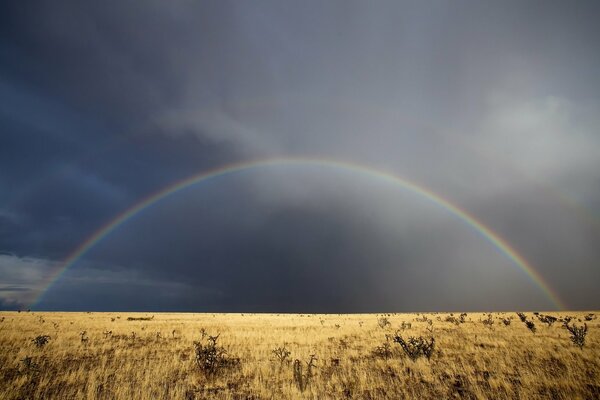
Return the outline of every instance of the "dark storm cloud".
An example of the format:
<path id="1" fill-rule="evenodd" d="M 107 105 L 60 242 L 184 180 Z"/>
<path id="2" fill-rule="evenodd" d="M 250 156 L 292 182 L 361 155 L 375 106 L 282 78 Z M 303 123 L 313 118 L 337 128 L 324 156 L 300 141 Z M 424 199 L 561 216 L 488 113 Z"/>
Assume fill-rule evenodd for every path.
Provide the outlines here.
<path id="1" fill-rule="evenodd" d="M 596 308 L 600 300 L 591 282 L 598 281 L 600 138 L 597 131 L 600 102 L 597 3 L 529 2 L 378 3 L 184 2 L 95 2 L 4 3 L 0 12 L 0 248 L 0 286 L 30 290 L 1 291 L 1 301 L 26 304 L 40 291 L 46 274 L 98 228 L 131 205 L 171 183 L 208 168 L 255 157 L 297 155 L 332 157 L 379 167 L 412 179 L 457 203 L 499 233 L 526 257 L 573 308 Z M 365 311 L 426 309 L 529 308 L 550 306 L 513 264 L 457 218 L 412 194 L 403 195 L 371 181 L 308 169 L 300 176 L 288 170 L 278 173 L 243 173 L 179 193 L 135 217 L 86 254 L 41 305 L 55 309 L 76 307 L 71 300 L 77 298 L 82 309 L 164 309 Z"/>
<path id="2" fill-rule="evenodd" d="M 354 181 L 328 172 L 320 183 L 311 174 L 300 176 L 292 170 L 276 179 L 272 176 L 267 179 L 272 187 L 268 198 L 252 192 L 257 182 L 248 185 L 248 177 L 228 178 L 175 195 L 127 222 L 90 252 L 87 263 L 80 263 L 71 271 L 74 277 L 91 275 L 88 271 L 100 267 L 116 281 L 137 283 L 129 276 L 134 273 L 154 282 L 156 292 L 176 298 L 187 309 L 193 309 L 193 304 L 202 304 L 203 309 L 215 311 L 282 311 L 315 312 L 436 309 L 439 300 L 431 291 L 442 291 L 448 298 L 445 307 L 457 309 L 475 306 L 457 294 L 465 292 L 477 293 L 472 299 L 493 293 L 493 301 L 480 301 L 476 307 L 518 308 L 521 301 L 509 295 L 516 289 L 528 292 L 530 307 L 548 305 L 530 282 L 522 282 L 523 276 L 491 246 L 458 221 L 448 224 L 448 215 L 439 208 L 422 206 L 413 196 L 363 181 L 356 187 Z M 95 307 L 95 280 L 70 282 L 70 273 L 56 290 L 81 290 L 81 286 L 90 286 L 92 291 L 85 295 L 77 296 L 79 307 Z M 285 182 L 290 179 L 303 186 L 304 197 L 291 202 Z M 161 282 L 178 283 L 178 291 L 161 286 Z M 68 307 L 55 298 L 52 303 L 55 308 Z M 147 299 L 157 309 L 165 309 L 154 299 Z M 424 221 L 423 214 L 434 214 Z M 377 191 L 363 193 L 367 187 Z M 328 188 L 322 184 L 336 182 Z M 374 202 L 372 196 L 383 197 Z M 131 293 L 125 292 L 124 302 Z"/>
<path id="3" fill-rule="evenodd" d="M 7 299 L 0 298 L 0 310 L 12 311 L 16 311 L 21 310 L 26 307 L 25 306 L 25 305 L 21 303 L 16 301 L 6 300 Z"/>

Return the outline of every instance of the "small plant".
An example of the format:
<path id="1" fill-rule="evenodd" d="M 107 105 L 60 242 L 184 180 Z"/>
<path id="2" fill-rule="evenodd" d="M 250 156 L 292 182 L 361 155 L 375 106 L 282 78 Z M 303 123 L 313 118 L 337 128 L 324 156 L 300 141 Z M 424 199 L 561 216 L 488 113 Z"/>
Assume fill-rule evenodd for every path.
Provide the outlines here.
<path id="1" fill-rule="evenodd" d="M 282 364 L 286 362 L 290 362 L 289 357 L 291 353 L 285 346 L 276 348 L 272 351 L 273 353 L 280 362 Z"/>
<path id="2" fill-rule="evenodd" d="M 401 335 L 397 332 L 393 339 L 394 342 L 398 343 L 409 358 L 413 361 L 422 356 L 426 357 L 429 360 L 433 352 L 435 344 L 435 339 L 431 336 L 428 340 L 421 336 L 417 337 L 410 337 L 406 340 L 403 339 Z"/>
<path id="3" fill-rule="evenodd" d="M 383 358 L 385 359 L 389 359 L 392 355 L 392 350 L 389 341 L 385 341 L 381 346 L 376 346 L 372 353 L 375 357 Z"/>
<path id="4" fill-rule="evenodd" d="M 128 316 L 127 321 L 149 321 L 153 320 L 154 316 L 154 315 L 150 317 L 129 317 Z"/>
<path id="5" fill-rule="evenodd" d="M 35 338 L 31 341 L 37 346 L 35 347 L 41 348 L 45 346 L 48 342 L 50 340 L 50 336 L 48 335 L 40 335 Z"/>
<path id="6" fill-rule="evenodd" d="M 488 314 L 486 319 L 482 320 L 482 323 L 487 327 L 491 329 L 494 323 L 493 318 L 491 313 L 489 314 Z"/>
<path id="7" fill-rule="evenodd" d="M 540 322 L 545 323 L 550 327 L 553 323 L 557 321 L 557 318 L 549 315 L 538 315 L 538 318 Z"/>
<path id="8" fill-rule="evenodd" d="M 524 313 L 520 312 L 517 312 L 517 314 L 520 319 L 526 326 L 531 332 L 535 334 L 536 330 L 535 322 L 528 320 Z M 539 319 L 539 313 L 534 313 L 534 315 L 538 316 Z"/>
<path id="9" fill-rule="evenodd" d="M 239 364 L 239 359 L 229 357 L 226 350 L 222 347 L 217 345 L 217 341 L 220 335 L 213 336 L 207 335 L 208 339 L 204 345 L 202 341 L 194 341 L 195 353 L 195 360 L 198 367 L 206 376 L 213 376 L 224 370 L 235 366 Z"/>
<path id="10" fill-rule="evenodd" d="M 310 360 L 306 363 L 307 365 L 306 372 L 303 373 L 302 363 L 299 359 L 295 359 L 293 365 L 293 374 L 294 380 L 299 390 L 302 392 L 307 388 L 313 375 L 312 370 L 315 366 L 314 362 L 318 359 L 316 357 L 314 354 L 310 356 Z"/>
<path id="11" fill-rule="evenodd" d="M 584 317 L 585 321 L 593 321 L 591 320 L 595 319 L 595 315 L 593 313 L 589 313 L 591 314 L 588 314 Z"/>
<path id="12" fill-rule="evenodd" d="M 382 317 L 378 319 L 378 326 L 382 329 L 387 328 L 385 327 L 390 327 L 391 325 L 390 321 L 385 317 Z"/>
<path id="13" fill-rule="evenodd" d="M 410 329 L 411 327 L 412 326 L 410 322 L 403 321 L 400 326 L 400 329 L 403 330 Z"/>
<path id="14" fill-rule="evenodd" d="M 432 335 L 434 331 L 433 322 L 432 320 L 428 320 L 427 322 L 428 326 L 426 328 L 427 331 Z"/>
<path id="15" fill-rule="evenodd" d="M 581 349 L 585 343 L 585 339 L 587 332 L 587 325 L 586 323 L 581 327 L 577 327 L 574 323 L 571 327 L 566 322 L 564 326 L 571 334 L 570 340 Z"/>
<path id="16" fill-rule="evenodd" d="M 525 323 L 526 327 L 533 333 L 535 334 L 536 330 L 536 329 L 535 325 L 533 321 L 526 320 Z"/>
<path id="17" fill-rule="evenodd" d="M 416 316 L 415 321 L 420 322 L 428 322 L 429 320 L 424 314 L 421 318 L 417 317 Z"/>
<path id="18" fill-rule="evenodd" d="M 21 360 L 27 370 L 32 370 L 34 371 L 38 369 L 38 365 L 34 362 L 32 357 L 26 356 L 25 358 Z"/>
<path id="19" fill-rule="evenodd" d="M 511 319 L 509 318 L 502 318 L 502 323 L 506 326 L 510 326 L 511 324 Z"/>

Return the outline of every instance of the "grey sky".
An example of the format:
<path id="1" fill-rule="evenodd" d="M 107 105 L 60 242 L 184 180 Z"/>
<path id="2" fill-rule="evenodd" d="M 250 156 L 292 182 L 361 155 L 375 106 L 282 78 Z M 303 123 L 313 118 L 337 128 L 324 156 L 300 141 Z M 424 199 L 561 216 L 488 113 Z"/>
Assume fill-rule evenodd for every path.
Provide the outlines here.
<path id="1" fill-rule="evenodd" d="M 507 241 L 531 263 L 570 308 L 599 308 L 600 256 L 600 56 L 597 2 L 516 1 L 512 2 L 277 2 L 101 2 L 44 1 L 1 5 L 0 14 L 0 308 L 28 307 L 64 259 L 102 225 L 145 197 L 181 179 L 215 167 L 245 160 L 292 156 L 330 158 L 386 170 L 412 180 L 467 211 Z M 98 309 L 265 311 L 377 311 L 515 309 L 552 308 L 547 298 L 511 261 L 462 221 L 414 194 L 355 174 L 309 167 L 250 170 L 189 188 L 142 212 L 92 249 L 48 292 L 38 307 L 48 309 Z"/>

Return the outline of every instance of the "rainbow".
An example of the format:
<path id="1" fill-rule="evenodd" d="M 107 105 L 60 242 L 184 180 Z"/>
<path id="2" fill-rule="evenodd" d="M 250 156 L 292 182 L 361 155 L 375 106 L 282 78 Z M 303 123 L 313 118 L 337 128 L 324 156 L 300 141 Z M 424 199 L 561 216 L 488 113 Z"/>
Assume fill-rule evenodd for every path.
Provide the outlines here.
<path id="1" fill-rule="evenodd" d="M 62 262 L 60 267 L 51 275 L 37 297 L 31 305 L 31 309 L 38 305 L 50 288 L 88 251 L 107 236 L 139 213 L 163 199 L 190 186 L 223 176 L 259 167 L 282 166 L 315 166 L 354 172 L 372 178 L 398 186 L 419 195 L 434 204 L 441 207 L 475 230 L 480 235 L 494 246 L 528 276 L 531 281 L 538 287 L 557 309 L 562 310 L 567 309 L 559 296 L 550 287 L 532 265 L 503 239 L 483 223 L 459 207 L 430 190 L 411 181 L 387 172 L 363 165 L 335 160 L 316 158 L 300 158 L 287 157 L 257 160 L 226 165 L 221 167 L 201 172 L 172 184 L 152 194 L 119 214 L 100 228 L 81 244 Z"/>

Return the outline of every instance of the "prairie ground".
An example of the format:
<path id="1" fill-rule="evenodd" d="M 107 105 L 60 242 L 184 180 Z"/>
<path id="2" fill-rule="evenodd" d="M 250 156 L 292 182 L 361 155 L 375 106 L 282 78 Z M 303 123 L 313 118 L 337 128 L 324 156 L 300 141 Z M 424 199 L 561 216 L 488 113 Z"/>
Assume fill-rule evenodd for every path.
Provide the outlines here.
<path id="1" fill-rule="evenodd" d="M 397 314 L 291 314 L 87 313 L 1 312 L 0 317 L 0 398 L 7 399 L 276 399 L 299 398 L 313 399 L 454 398 L 481 399 L 600 399 L 600 324 L 594 312 L 525 313 L 526 320 L 533 323 L 534 332 L 514 313 L 453 313 Z M 569 326 L 588 327 L 583 348 L 574 344 L 563 320 L 570 315 Z M 558 320 L 542 322 L 544 315 L 554 316 Z M 423 338 L 423 343 L 409 342 L 409 337 Z"/>

